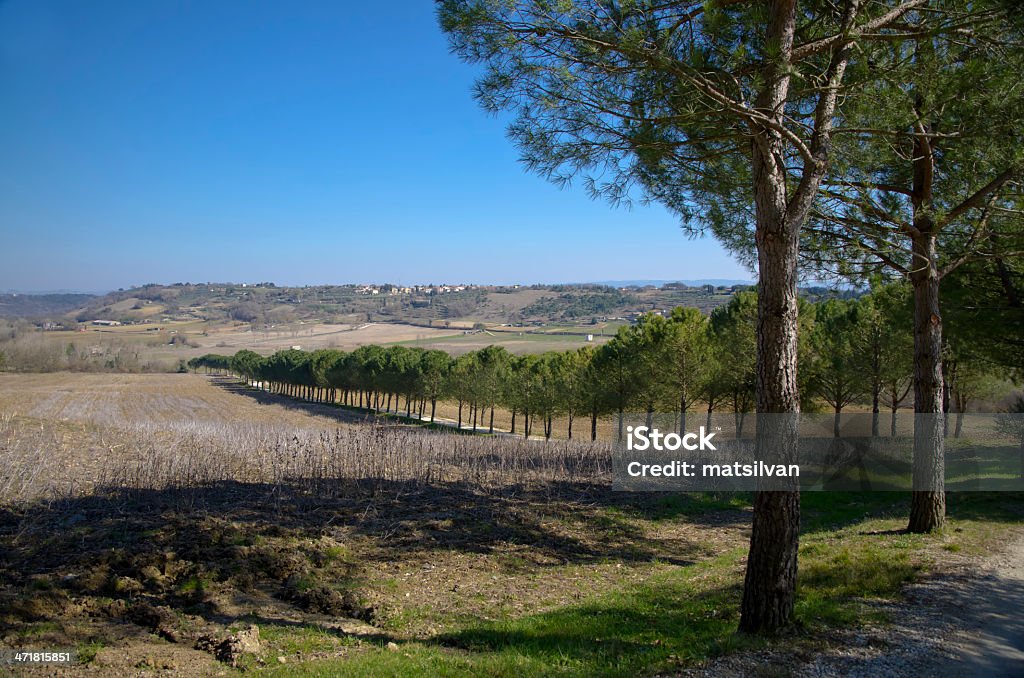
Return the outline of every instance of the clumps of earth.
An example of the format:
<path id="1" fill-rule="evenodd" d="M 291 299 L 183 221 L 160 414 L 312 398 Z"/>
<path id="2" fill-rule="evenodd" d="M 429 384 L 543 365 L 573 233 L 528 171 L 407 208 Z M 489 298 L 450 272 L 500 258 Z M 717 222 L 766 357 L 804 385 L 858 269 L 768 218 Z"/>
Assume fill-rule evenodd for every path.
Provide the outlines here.
<path id="1" fill-rule="evenodd" d="M 307 612 L 354 618 L 369 623 L 373 623 L 375 616 L 375 609 L 370 606 L 364 606 L 356 596 L 350 591 L 340 591 L 330 586 L 323 584 L 310 584 L 302 575 L 292 575 L 287 581 L 284 588 L 284 594 L 285 598 Z"/>
<path id="2" fill-rule="evenodd" d="M 359 572 L 343 544 L 329 537 L 301 538 L 292 533 L 267 537 L 267 530 L 259 533 L 225 520 L 210 518 L 202 531 L 185 534 L 169 530 L 154 538 L 103 548 L 97 544 L 72 556 L 55 543 L 51 553 L 40 553 L 37 548 L 22 554 L 22 562 L 47 563 L 51 566 L 17 577 L 17 562 L 0 567 L 6 585 L 0 591 L 0 628 L 14 630 L 42 621 L 101 620 L 131 623 L 177 645 L 208 652 L 219 661 L 236 667 L 245 655 L 259 655 L 262 645 L 256 619 L 235 601 L 262 601 L 285 615 L 302 620 L 304 614 L 358 620 L 366 625 L 372 624 L 378 612 L 358 596 Z"/>
<path id="3" fill-rule="evenodd" d="M 258 625 L 250 625 L 249 627 L 236 633 L 221 637 L 214 635 L 203 635 L 198 638 L 195 645 L 196 649 L 208 651 L 220 661 L 236 666 L 240 658 L 246 654 L 257 654 L 261 647 Z"/>

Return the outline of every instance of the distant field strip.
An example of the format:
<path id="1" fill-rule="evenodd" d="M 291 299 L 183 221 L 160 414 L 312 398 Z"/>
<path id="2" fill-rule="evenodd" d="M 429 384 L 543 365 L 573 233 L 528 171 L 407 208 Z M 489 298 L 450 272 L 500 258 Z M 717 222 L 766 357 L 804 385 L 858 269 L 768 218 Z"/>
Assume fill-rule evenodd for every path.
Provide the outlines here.
<path id="1" fill-rule="evenodd" d="M 262 404 L 249 398 L 240 397 L 214 385 L 204 377 L 186 374 L 155 374 L 151 375 L 51 373 L 47 374 L 0 374 L 0 412 L 34 419 L 106 426 L 140 425 L 177 423 L 272 423 L 319 429 L 338 426 L 338 416 L 327 417 L 277 405 Z"/>

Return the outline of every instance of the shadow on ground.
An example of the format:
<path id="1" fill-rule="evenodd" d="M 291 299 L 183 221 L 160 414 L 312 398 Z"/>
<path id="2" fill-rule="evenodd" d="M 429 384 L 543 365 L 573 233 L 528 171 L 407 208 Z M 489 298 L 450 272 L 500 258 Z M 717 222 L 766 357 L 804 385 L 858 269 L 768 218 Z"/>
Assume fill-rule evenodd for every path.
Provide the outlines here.
<path id="1" fill-rule="evenodd" d="M 726 532 L 729 549 L 743 542 L 749 519 L 743 496 L 614 493 L 606 484 L 551 482 L 538 486 L 508 484 L 490 488 L 468 484 L 338 480 L 311 484 L 298 481 L 276 484 L 222 482 L 201 487 L 152 490 L 108 488 L 89 496 L 0 508 L 0 632 L 9 646 L 44 624 L 71 619 L 102 619 L 136 627 L 170 642 L 221 651 L 224 630 L 251 623 L 280 632 L 320 632 L 378 643 L 399 639 L 381 630 L 379 602 L 363 595 L 368 583 L 377 584 L 397 562 L 405 569 L 433 566 L 457 555 L 487 558 L 495 573 L 539 572 L 565 566 L 655 562 L 689 567 L 723 551 L 711 535 Z M 646 586 L 618 604 L 612 600 L 592 609 L 585 603 L 535 615 L 516 628 L 483 623 L 434 637 L 434 643 L 463 649 L 512 650 L 541 657 L 568 655 L 592 664 L 616 656 L 663 656 L 655 641 L 668 635 L 691 634 L 694 643 L 714 643 L 734 621 L 738 587 L 709 588 L 693 596 L 681 589 Z M 894 493 L 826 495 L 804 497 L 811 524 L 817 529 L 851 523 L 905 500 Z M 993 518 L 991 500 L 982 497 L 950 504 Z M 605 646 L 592 640 L 607 637 Z"/>
<path id="2" fill-rule="evenodd" d="M 345 423 L 363 423 L 386 420 L 385 416 L 380 418 L 370 411 L 346 407 L 334 404 L 312 402 L 270 392 L 247 386 L 233 379 L 222 377 L 212 377 L 212 383 L 233 394 L 247 397 L 263 405 L 274 405 L 309 414 L 329 418 Z"/>
<path id="3" fill-rule="evenodd" d="M 553 482 L 537 488 L 512 485 L 489 489 L 465 484 L 321 481 L 314 488 L 301 482 L 274 485 L 223 482 L 203 487 L 154 491 L 112 488 L 84 497 L 0 509 L 0 625 L 8 645 L 47 624 L 78 618 L 101 619 L 134 625 L 173 643 L 216 648 L 226 628 L 252 623 L 285 631 L 318 628 L 343 636 L 385 643 L 391 637 L 380 630 L 378 602 L 363 596 L 364 588 L 397 562 L 414 569 L 460 554 L 492 557 L 494 569 L 511 574 L 570 565 L 612 562 L 657 562 L 685 566 L 713 555 L 718 547 L 700 540 L 700 529 L 647 528 L 641 517 L 685 516 L 685 522 L 732 530 L 740 537 L 746 514 L 705 496 L 665 504 L 659 496 L 612 493 L 608 487 Z"/>

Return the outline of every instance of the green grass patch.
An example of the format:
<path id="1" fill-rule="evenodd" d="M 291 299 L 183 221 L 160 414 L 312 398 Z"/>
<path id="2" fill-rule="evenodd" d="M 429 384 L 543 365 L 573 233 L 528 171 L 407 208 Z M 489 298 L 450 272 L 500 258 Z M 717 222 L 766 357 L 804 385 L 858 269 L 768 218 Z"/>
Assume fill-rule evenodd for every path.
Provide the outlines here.
<path id="1" fill-rule="evenodd" d="M 196 601 L 201 600 L 213 582 L 211 578 L 194 575 L 179 583 L 176 589 L 177 594 L 185 598 Z"/>
<path id="2" fill-rule="evenodd" d="M 59 633 L 62 629 L 61 624 L 55 621 L 37 621 L 17 631 L 17 635 L 22 639 L 29 639 L 49 634 Z"/>
<path id="3" fill-rule="evenodd" d="M 650 671 L 685 666 L 701 658 L 760 641 L 734 634 L 740 592 L 735 567 L 740 554 L 735 552 L 694 567 L 666 569 L 642 584 L 611 592 L 576 605 L 544 613 L 504 621 L 470 624 L 422 642 L 404 643 L 395 651 L 383 649 L 369 651 L 341 661 L 279 667 L 270 671 L 274 675 L 421 675 L 426 672 L 435 675 L 592 675 L 633 676 Z"/>
<path id="4" fill-rule="evenodd" d="M 268 655 L 275 655 L 271 658 L 276 660 L 276 656 L 297 656 L 331 652 L 341 647 L 359 645 L 359 640 L 312 624 L 290 625 L 265 624 L 260 626 L 260 637 L 269 647 Z"/>
<path id="5" fill-rule="evenodd" d="M 495 620 L 437 619 L 447 630 L 431 637 L 397 642 L 397 648 L 370 642 L 344 659 L 271 666 L 270 675 L 410 676 L 427 674 L 440 676 L 501 675 L 533 676 L 562 675 L 629 676 L 674 673 L 721 654 L 771 643 L 771 639 L 753 638 L 736 633 L 746 547 L 742 547 L 690 566 L 656 565 L 653 574 L 642 581 L 595 593 L 579 602 L 545 612 Z M 883 613 L 871 601 L 898 599 L 902 588 L 930 566 L 943 550 L 968 550 L 989 541 L 1003 523 L 1020 523 L 1024 514 L 1024 502 L 1019 495 L 951 495 L 949 528 L 936 535 L 905 534 L 907 493 L 871 493 L 806 493 L 796 614 L 802 633 L 786 636 L 786 643 L 813 644 L 816 632 L 873 621 L 884 622 Z M 636 520 L 663 520 L 749 506 L 749 495 L 667 495 L 652 504 L 608 508 L 604 513 L 608 529 L 622 528 Z M 388 629 L 399 631 L 407 621 L 397 617 Z"/>
<path id="6" fill-rule="evenodd" d="M 682 517 L 693 517 L 717 511 L 738 510 L 749 508 L 752 500 L 752 493 L 703 492 L 701 493 L 680 493 L 657 495 L 648 495 L 654 497 L 653 502 L 631 510 L 634 515 L 648 520 L 661 521 L 673 520 Z"/>
<path id="7" fill-rule="evenodd" d="M 801 546 L 800 576 L 798 582 L 797 615 L 801 622 L 812 628 L 822 629 L 853 624 L 865 618 L 866 602 L 879 599 L 888 600 L 898 596 L 902 587 L 914 579 L 922 564 L 914 559 L 915 547 L 923 546 L 928 538 L 912 535 L 881 538 L 873 535 L 850 536 L 845 539 L 810 539 Z"/>
<path id="8" fill-rule="evenodd" d="M 76 653 L 79 663 L 84 664 L 91 664 L 95 659 L 97 654 L 105 645 L 99 641 L 90 641 L 92 642 L 80 643 L 76 648 Z"/>

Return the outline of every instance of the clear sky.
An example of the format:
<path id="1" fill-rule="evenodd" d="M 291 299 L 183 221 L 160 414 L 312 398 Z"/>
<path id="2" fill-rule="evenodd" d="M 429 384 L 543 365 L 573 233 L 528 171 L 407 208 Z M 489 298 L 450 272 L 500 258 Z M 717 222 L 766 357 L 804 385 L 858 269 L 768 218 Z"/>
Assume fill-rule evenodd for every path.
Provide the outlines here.
<path id="1" fill-rule="evenodd" d="M 710 238 L 688 240 L 673 217 L 660 207 L 615 208 L 590 200 L 580 186 L 562 190 L 524 170 L 500 120 L 485 114 L 470 97 L 475 70 L 449 53 L 429 0 L 390 2 L 137 1 L 0 0 L 0 289 L 104 291 L 148 282 L 273 281 L 279 284 L 370 282 L 578 282 L 615 279 L 752 278 Z"/>

